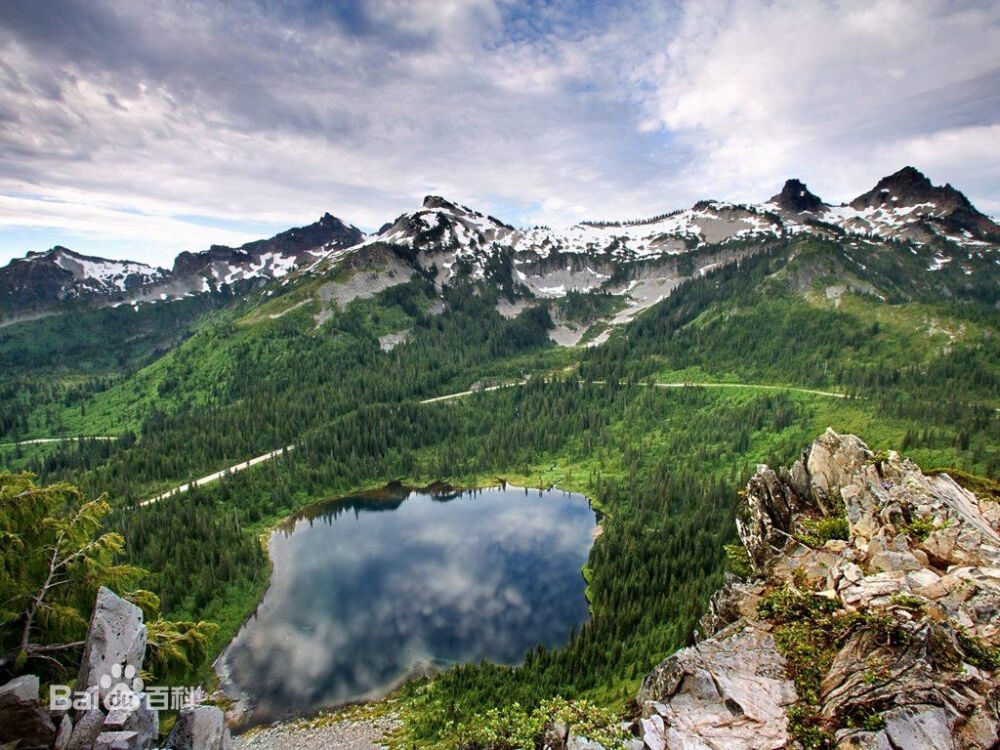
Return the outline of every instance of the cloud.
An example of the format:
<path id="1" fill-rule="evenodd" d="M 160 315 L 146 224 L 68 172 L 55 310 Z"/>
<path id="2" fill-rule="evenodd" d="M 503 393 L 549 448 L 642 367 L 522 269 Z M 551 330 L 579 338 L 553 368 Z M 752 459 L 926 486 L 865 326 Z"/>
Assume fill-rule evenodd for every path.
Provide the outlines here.
<path id="1" fill-rule="evenodd" d="M 271 583 L 257 611 L 226 651 L 225 666 L 234 682 L 255 698 L 263 720 L 271 710 L 308 709 L 385 690 L 414 666 L 429 663 L 478 661 L 481 657 L 504 663 L 517 662 L 537 641 L 551 645 L 564 641 L 570 627 L 586 618 L 587 610 L 580 571 L 592 542 L 595 516 L 582 496 L 550 492 L 543 497 L 509 488 L 477 491 L 443 503 L 416 492 L 391 511 L 342 504 L 344 513 L 296 522 L 294 535 L 272 537 L 270 548 L 274 563 Z"/>
<path id="2" fill-rule="evenodd" d="M 38 241 L 72 237 L 97 252 L 104 241 L 133 245 L 164 264 L 174 252 L 251 235 L 251 225 L 288 226 L 312 221 L 325 210 L 370 229 L 413 207 L 426 192 L 440 192 L 516 223 L 566 223 L 584 218 L 631 218 L 687 205 L 701 196 L 762 200 L 792 174 L 806 178 L 825 198 L 847 199 L 908 161 L 927 168 L 933 178 L 953 182 L 989 207 L 999 203 L 997 160 L 937 159 L 927 145 L 951 133 L 985 149 L 1000 110 L 999 10 L 995 4 L 868 2 L 637 2 L 626 5 L 518 0 L 366 0 L 357 3 L 267 2 L 118 3 L 107 0 L 64 0 L 58 13 L 36 2 L 12 0 L 0 6 L 0 194 L 9 197 L 0 219 L 0 257 L 32 248 L 11 244 L 32 226 Z M 247 231 L 222 232 L 171 217 L 202 215 Z M 95 216 L 80 227 L 90 206 Z"/>
<path id="3" fill-rule="evenodd" d="M 992 128 L 1000 123 L 1000 9 L 995 3 L 906 2 L 902 0 L 807 2 L 727 2 L 721 0 L 689 4 L 679 33 L 638 75 L 656 94 L 640 104 L 648 109 L 645 127 L 680 133 L 693 154 L 691 179 L 732 188 L 738 198 L 756 198 L 786 175 L 799 174 L 835 199 L 844 199 L 867 189 L 876 178 L 912 161 L 939 179 L 952 179 L 961 185 L 969 165 L 935 157 L 923 145 L 945 133 L 963 133 L 970 151 L 989 144 Z M 983 165 L 994 182 L 1000 174 L 1000 161 L 994 157 Z M 980 179 L 972 187 L 986 187 Z"/>

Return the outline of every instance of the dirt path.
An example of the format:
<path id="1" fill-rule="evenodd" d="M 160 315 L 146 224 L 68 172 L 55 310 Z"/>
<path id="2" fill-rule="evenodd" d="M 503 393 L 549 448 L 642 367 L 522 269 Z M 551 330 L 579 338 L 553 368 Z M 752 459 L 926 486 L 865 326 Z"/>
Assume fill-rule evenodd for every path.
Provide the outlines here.
<path id="1" fill-rule="evenodd" d="M 186 492 L 194 486 L 200 486 L 214 482 L 227 475 L 237 473 L 263 462 L 277 457 L 285 451 L 291 451 L 295 449 L 295 444 L 282 449 L 278 449 L 235 465 L 193 481 L 171 489 L 161 494 L 140 503 L 140 507 L 144 507 L 177 494 Z"/>
<path id="2" fill-rule="evenodd" d="M 104 441 L 115 440 L 119 438 L 112 436 L 73 436 L 69 437 L 31 439 L 5 443 L 0 444 L 0 448 L 15 447 L 19 445 L 45 444 L 75 441 L 80 439 L 87 440 L 100 440 Z"/>

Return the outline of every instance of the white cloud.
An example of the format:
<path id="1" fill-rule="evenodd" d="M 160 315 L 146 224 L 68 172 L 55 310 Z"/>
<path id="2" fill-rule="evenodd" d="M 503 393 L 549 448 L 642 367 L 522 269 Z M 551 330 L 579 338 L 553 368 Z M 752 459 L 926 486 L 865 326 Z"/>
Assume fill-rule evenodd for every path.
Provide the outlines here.
<path id="1" fill-rule="evenodd" d="M 995 125 L 1000 118 L 997 87 L 1000 83 L 1000 5 L 959 5 L 941 0 L 913 3 L 896 0 L 839 0 L 828 2 L 689 2 L 678 35 L 642 69 L 640 76 L 656 93 L 642 102 L 647 109 L 646 128 L 664 128 L 679 135 L 695 154 L 688 180 L 729 189 L 739 198 L 753 199 L 791 174 L 803 176 L 840 200 L 868 188 L 877 178 L 910 162 L 934 172 L 949 165 L 920 146 L 939 133 L 969 131 L 969 126 Z M 1000 160 L 994 158 L 985 164 L 994 177 L 1000 176 Z"/>
<path id="2" fill-rule="evenodd" d="M 950 180 L 988 208 L 1000 204 L 999 164 L 989 140 L 1000 118 L 1000 6 L 927 2 L 691 2 L 679 6 L 650 0 L 618 8 L 562 3 L 527 5 L 517 0 L 369 2 L 304 8 L 219 2 L 181 6 L 163 1 L 136 5 L 66 0 L 60 15 L 14 0 L 0 7 L 0 194 L 9 196 L 0 206 L 0 245 L 19 228 L 46 226 L 56 242 L 61 231 L 134 243 L 167 264 L 175 251 L 243 240 L 249 232 L 221 232 L 169 218 L 202 214 L 235 225 L 251 222 L 287 226 L 310 222 L 326 211 L 371 229 L 414 206 L 426 192 L 440 192 L 513 222 L 559 224 L 583 218 L 632 218 L 684 206 L 706 196 L 758 201 L 777 191 L 784 177 L 800 176 L 827 199 L 848 199 L 907 162 L 926 169 L 934 180 Z"/>

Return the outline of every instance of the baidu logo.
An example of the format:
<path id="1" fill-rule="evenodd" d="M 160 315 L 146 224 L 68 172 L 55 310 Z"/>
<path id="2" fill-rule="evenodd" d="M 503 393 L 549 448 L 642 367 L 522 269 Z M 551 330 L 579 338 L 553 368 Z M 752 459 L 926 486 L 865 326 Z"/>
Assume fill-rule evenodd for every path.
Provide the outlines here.
<path id="1" fill-rule="evenodd" d="M 49 703 L 50 709 L 86 711 L 95 708 L 102 708 L 106 713 L 115 710 L 133 711 L 143 706 L 152 710 L 178 710 L 201 703 L 207 697 L 201 686 L 157 686 L 146 685 L 137 667 L 131 664 L 113 664 L 109 672 L 101 675 L 97 685 L 78 692 L 68 685 L 50 685 Z"/>
<path id="2" fill-rule="evenodd" d="M 134 710 L 139 707 L 144 684 L 135 667 L 128 663 L 124 668 L 119 664 L 114 664 L 110 674 L 103 674 L 98 682 L 102 692 L 106 694 L 103 701 L 105 710 L 110 711 L 115 709 Z"/>

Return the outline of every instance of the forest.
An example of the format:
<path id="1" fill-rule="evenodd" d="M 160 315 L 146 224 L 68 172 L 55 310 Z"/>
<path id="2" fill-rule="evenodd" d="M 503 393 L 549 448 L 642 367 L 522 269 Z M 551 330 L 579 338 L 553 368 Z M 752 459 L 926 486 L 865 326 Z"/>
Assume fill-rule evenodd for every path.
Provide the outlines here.
<path id="1" fill-rule="evenodd" d="M 976 287 L 964 298 L 937 298 L 895 265 L 867 260 L 875 270 L 866 290 L 846 291 L 834 301 L 822 294 L 827 282 L 856 272 L 837 243 L 791 243 L 685 282 L 679 290 L 596 347 L 563 350 L 548 340 L 553 315 L 588 320 L 618 308 L 612 300 L 572 296 L 557 305 L 537 304 L 508 319 L 496 312 L 497 289 L 470 281 L 445 288 L 442 307 L 433 286 L 422 276 L 336 310 L 317 326 L 317 304 L 305 304 L 274 318 L 254 314 L 255 300 L 236 301 L 203 312 L 197 322 L 169 320 L 181 341 L 160 357 L 138 351 L 125 357 L 137 370 L 99 363 L 44 379 L 23 374 L 0 385 L 0 466 L 33 472 L 39 483 L 73 482 L 86 497 L 107 496 L 110 506 L 103 525 L 126 540 L 116 559 L 149 572 L 142 585 L 158 595 L 165 617 L 216 622 L 206 650 L 217 654 L 261 596 L 270 570 L 261 540 L 278 521 L 309 503 L 396 481 L 408 484 L 556 486 L 585 493 L 605 516 L 587 565 L 590 620 L 559 649 L 530 651 L 517 669 L 484 664 L 461 665 L 429 682 L 409 684 L 401 694 L 411 708 L 406 731 L 413 742 L 431 742 L 490 708 L 515 703 L 528 707 L 557 695 L 583 696 L 620 710 L 650 668 L 691 639 L 697 620 L 728 567 L 723 547 L 734 539 L 736 494 L 758 463 L 787 464 L 826 426 L 861 435 L 873 448 L 902 450 L 927 468 L 953 467 L 993 477 L 1000 469 L 997 408 L 1000 404 L 1000 312 L 978 300 Z M 297 447 L 271 462 L 143 508 L 137 503 L 184 481 L 289 444 Z M 509 383 L 509 387 L 433 404 L 422 400 L 464 390 L 476 382 Z M 44 446 L 18 445 L 20 439 L 52 435 L 111 436 Z M 386 351 L 378 337 L 403 332 L 406 340 Z M 691 383 L 691 387 L 657 388 L 655 383 Z"/>

